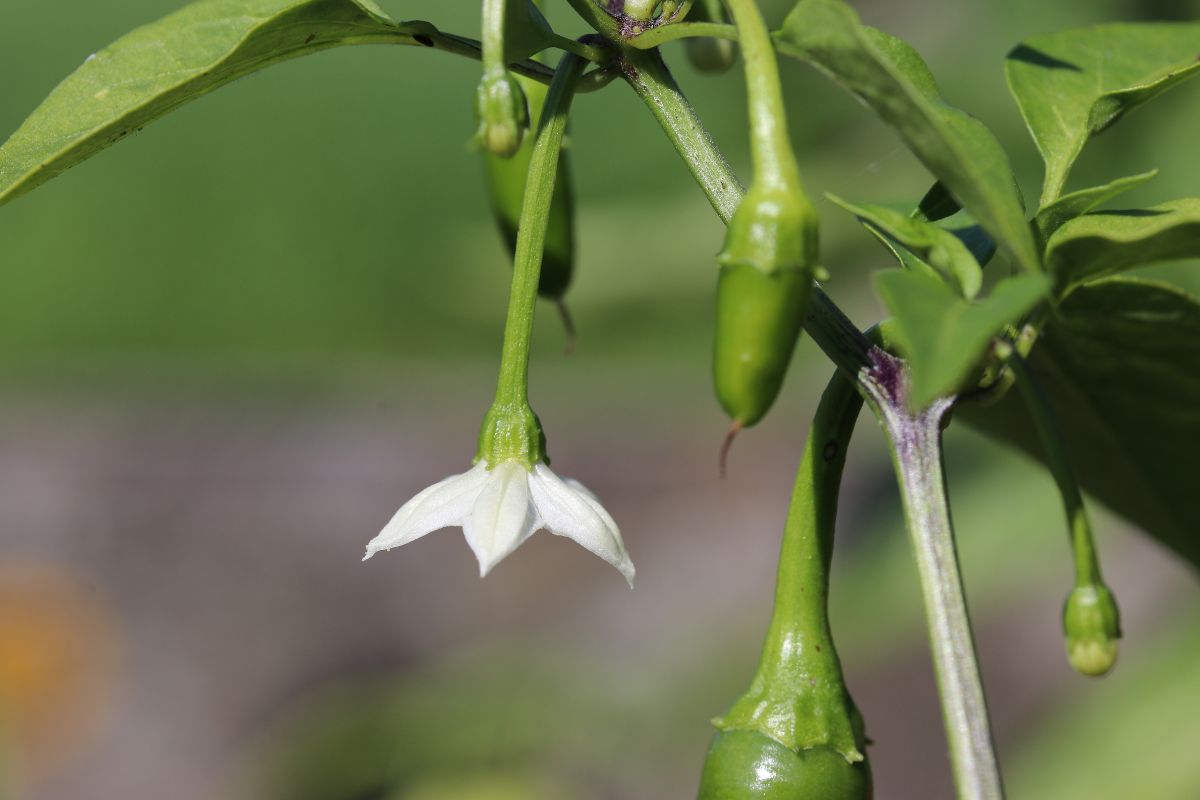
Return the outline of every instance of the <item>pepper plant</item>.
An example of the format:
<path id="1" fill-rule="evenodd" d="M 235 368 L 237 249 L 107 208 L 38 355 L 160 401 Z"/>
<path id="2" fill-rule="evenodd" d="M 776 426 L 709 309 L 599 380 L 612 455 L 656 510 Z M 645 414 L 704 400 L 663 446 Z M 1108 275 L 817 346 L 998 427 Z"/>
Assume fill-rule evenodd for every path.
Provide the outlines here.
<path id="1" fill-rule="evenodd" d="M 1155 175 L 1115 176 L 1104 186 L 1071 187 L 1070 169 L 1090 139 L 1200 70 L 1200 23 L 1113 24 L 1030 38 L 1010 51 L 1005 67 L 1010 90 L 1046 167 L 1039 201 L 1026 204 L 1000 142 L 980 121 L 946 102 L 924 61 L 908 43 L 867 25 L 843 0 L 799 0 L 779 24 L 769 25 L 755 0 L 565 0 L 592 32 L 574 39 L 553 30 L 534 0 L 482 0 L 482 41 L 443 31 L 428 21 L 395 21 L 370 0 L 198 0 L 93 54 L 57 88 L 0 149 L 0 204 L 11 201 L 184 104 L 271 64 L 342 45 L 385 44 L 436 50 L 481 61 L 475 136 L 503 241 L 512 252 L 513 276 L 495 399 L 482 424 L 472 469 L 418 492 L 367 547 L 368 557 L 447 526 L 461 526 L 484 575 L 540 528 L 573 539 L 617 568 L 632 585 L 635 572 L 616 523 L 592 492 L 550 470 L 546 435 L 526 393 L 538 294 L 557 302 L 570 333 L 565 303 L 574 261 L 573 197 L 563 145 L 572 102 L 616 84 L 631 87 L 661 128 L 728 230 L 716 266 L 713 371 L 716 398 L 732 420 L 727 442 L 771 411 L 802 330 L 825 352 L 834 371 L 810 427 L 783 534 L 774 611 L 758 670 L 745 693 L 721 717 L 701 777 L 701 798 L 866 798 L 872 794 L 866 727 L 845 685 L 825 609 L 837 503 L 847 445 L 864 406 L 886 432 L 923 593 L 955 784 L 960 798 L 998 799 L 1003 793 L 956 555 L 941 452 L 943 430 L 956 419 L 1043 460 L 1061 491 L 1076 577 L 1063 610 L 1067 657 L 1082 674 L 1102 675 L 1115 665 L 1120 626 L 1114 593 L 1104 582 L 1083 496 L 1084 490 L 1193 564 L 1200 562 L 1200 511 L 1190 496 L 1200 462 L 1200 301 L 1168 285 L 1122 274 L 1150 263 L 1200 256 L 1200 198 L 1172 199 L 1147 208 L 1110 208 L 1111 201 Z M 828 210 L 853 214 L 897 263 L 873 279 L 890 317 L 866 329 L 852 322 L 820 288 L 840 270 L 820 257 L 818 208 L 804 187 L 788 126 L 777 62 L 797 58 L 837 82 L 882 120 L 930 173 L 905 208 L 829 195 Z M 659 47 L 686 39 L 686 53 L 702 72 L 744 71 L 753 170 L 746 185 L 735 175 L 674 79 Z"/>

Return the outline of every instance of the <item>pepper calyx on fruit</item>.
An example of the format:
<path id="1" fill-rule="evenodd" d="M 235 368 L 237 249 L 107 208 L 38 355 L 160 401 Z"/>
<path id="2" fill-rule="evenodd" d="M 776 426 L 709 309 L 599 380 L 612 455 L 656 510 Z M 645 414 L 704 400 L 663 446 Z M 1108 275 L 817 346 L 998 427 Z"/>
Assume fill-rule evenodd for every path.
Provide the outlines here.
<path id="1" fill-rule="evenodd" d="M 751 266 L 768 275 L 782 269 L 795 269 L 811 272 L 815 269 L 819 250 L 819 222 L 816 210 L 805 195 L 776 184 L 755 184 L 748 191 L 732 217 L 718 261 L 722 267 Z"/>

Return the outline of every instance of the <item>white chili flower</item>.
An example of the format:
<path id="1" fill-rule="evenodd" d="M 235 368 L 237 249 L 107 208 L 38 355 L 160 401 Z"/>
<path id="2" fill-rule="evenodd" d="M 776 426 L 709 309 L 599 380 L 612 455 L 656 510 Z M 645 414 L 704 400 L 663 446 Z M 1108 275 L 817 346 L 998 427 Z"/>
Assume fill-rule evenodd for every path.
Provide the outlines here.
<path id="1" fill-rule="evenodd" d="M 540 459 L 530 469 L 518 460 L 505 460 L 490 468 L 482 458 L 470 471 L 449 477 L 427 488 L 405 503 L 381 532 L 367 546 L 365 560 L 380 551 L 398 547 L 444 527 L 462 526 L 467 543 L 479 561 L 481 578 L 539 529 L 569 538 L 617 568 L 632 586 L 635 570 L 623 544 L 617 525 L 593 494 L 576 481 L 560 478 Z"/>

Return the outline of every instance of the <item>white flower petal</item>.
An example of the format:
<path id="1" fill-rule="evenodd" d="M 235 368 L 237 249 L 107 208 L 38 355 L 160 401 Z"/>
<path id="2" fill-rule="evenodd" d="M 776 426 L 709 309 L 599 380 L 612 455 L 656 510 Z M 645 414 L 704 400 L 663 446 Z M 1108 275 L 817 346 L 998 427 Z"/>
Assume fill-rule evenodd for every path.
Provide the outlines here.
<path id="1" fill-rule="evenodd" d="M 591 492 L 575 481 L 564 481 L 544 464 L 538 464 L 529 482 L 531 497 L 545 528 L 554 534 L 572 539 L 619 570 L 632 587 L 635 569 L 625 549 L 616 523 Z"/>
<path id="2" fill-rule="evenodd" d="M 529 492 L 530 472 L 516 460 L 499 464 L 488 473 L 485 483 L 476 500 L 471 514 L 463 523 L 464 535 L 479 563 L 481 577 L 528 539 L 540 526 L 540 520 L 531 501 Z"/>
<path id="3" fill-rule="evenodd" d="M 449 477 L 423 490 L 402 506 L 384 528 L 367 546 L 365 560 L 381 550 L 387 550 L 406 544 L 431 532 L 446 527 L 460 525 L 470 514 L 480 491 L 488 477 L 485 463 L 481 462 L 467 472 Z"/>

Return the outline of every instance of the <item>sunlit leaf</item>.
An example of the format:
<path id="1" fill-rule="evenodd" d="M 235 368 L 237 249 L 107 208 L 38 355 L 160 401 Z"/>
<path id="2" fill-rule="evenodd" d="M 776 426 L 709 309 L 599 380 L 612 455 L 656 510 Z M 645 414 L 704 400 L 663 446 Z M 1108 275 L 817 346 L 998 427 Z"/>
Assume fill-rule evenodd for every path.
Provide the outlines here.
<path id="1" fill-rule="evenodd" d="M 105 148 L 141 130 L 148 123 L 174 109 L 240 77 L 279 62 L 340 45 L 372 43 L 421 44 L 437 31 L 425 23 L 395 23 L 370 0 L 199 0 L 162 19 L 134 31 L 86 59 L 75 72 L 64 80 L 0 149 L 0 204 L 26 193 Z"/>
<path id="2" fill-rule="evenodd" d="M 1075 470 L 1085 490 L 1200 567 L 1200 505 L 1195 500 L 1200 464 L 1200 301 L 1169 285 L 1128 278 L 1110 278 L 1079 287 L 1068 296 L 1036 344 L 1028 360 L 1058 416 Z M 1017 393 L 1011 391 L 992 407 L 960 406 L 955 417 L 1040 459 L 1042 450 L 1034 427 Z"/>
<path id="3" fill-rule="evenodd" d="M 1200 199 L 1182 199 L 1143 209 L 1102 211 L 1090 213 L 1063 224 L 1047 243 L 1046 262 L 1060 288 L 1066 288 L 1083 281 L 1105 276 L 1156 262 L 1200 256 Z"/>
<path id="4" fill-rule="evenodd" d="M 1129 111 L 1179 84 L 1200 69 L 1200 23 L 1125 23 L 1104 25 L 1032 37 L 1008 53 L 1006 68 L 1009 87 L 1044 160 L 1046 172 L 1041 205 L 1046 206 L 1060 196 L 1072 165 L 1091 136 L 1104 130 Z"/>
<path id="5" fill-rule="evenodd" d="M 961 388 L 981 363 L 992 338 L 1036 306 L 1047 294 L 1050 282 L 1044 275 L 1021 275 L 999 282 L 985 300 L 975 304 L 969 303 L 943 282 L 920 272 L 888 271 L 875 275 L 875 287 L 893 317 L 890 330 L 909 365 L 912 385 L 910 405 L 921 408 L 937 397 L 950 394 Z"/>
<path id="6" fill-rule="evenodd" d="M 1114 197 L 1143 185 L 1158 174 L 1158 169 L 1141 174 L 1118 179 L 1103 185 L 1079 190 L 1062 196 L 1036 214 L 1033 223 L 1043 243 L 1065 223 L 1098 207 Z"/>
<path id="7" fill-rule="evenodd" d="M 861 24 L 855 11 L 839 0 L 800 0 L 775 36 L 779 51 L 809 62 L 851 91 L 895 130 L 917 157 L 965 208 L 966 207 L 1024 272 L 1040 271 L 1039 257 L 1007 156 L 991 132 L 978 120 L 944 102 L 935 81 L 921 57 L 903 41 Z"/>
<path id="8" fill-rule="evenodd" d="M 910 265 L 891 243 L 899 245 L 931 267 L 963 297 L 973 299 L 979 291 L 982 281 L 982 269 L 966 246 L 956 235 L 929 222 L 925 222 L 884 206 L 869 204 L 854 204 L 829 194 L 830 200 L 855 215 L 871 229 L 880 234 L 905 267 Z"/>

